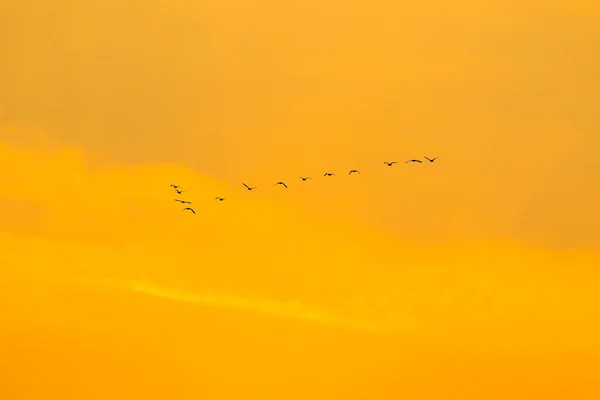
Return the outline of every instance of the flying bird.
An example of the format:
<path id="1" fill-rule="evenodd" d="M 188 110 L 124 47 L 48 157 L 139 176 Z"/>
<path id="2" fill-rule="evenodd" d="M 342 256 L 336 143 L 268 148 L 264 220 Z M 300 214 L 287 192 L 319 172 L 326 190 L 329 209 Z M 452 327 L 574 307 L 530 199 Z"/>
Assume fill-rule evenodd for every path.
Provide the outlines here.
<path id="1" fill-rule="evenodd" d="M 328 173 L 326 173 L 323 175 L 327 177 L 328 176 L 335 176 L 335 174 L 327 172 Z"/>
<path id="2" fill-rule="evenodd" d="M 422 163 L 422 161 L 417 159 L 414 159 L 406 161 L 406 163 L 415 162 Z"/>
<path id="3" fill-rule="evenodd" d="M 185 191 L 179 189 L 175 189 L 175 191 L 178 193 L 176 194 L 181 194 Z"/>
<path id="4" fill-rule="evenodd" d="M 359 171 L 355 169 L 351 170 L 350 169 L 349 175 L 355 172 L 356 173 L 360 174 L 360 171 Z"/>
<path id="5" fill-rule="evenodd" d="M 183 204 L 192 204 L 192 202 L 188 201 L 186 201 L 178 199 L 174 199 L 174 200 Z"/>
<path id="6" fill-rule="evenodd" d="M 276 185 L 281 185 L 285 187 L 285 188 L 289 188 L 288 187 L 284 182 L 280 181 L 275 184 Z"/>
<path id="7" fill-rule="evenodd" d="M 429 158 L 425 156 L 424 158 L 430 162 L 434 162 L 438 157 L 439 159 L 439 156 L 432 159 L 429 159 Z"/>
<path id="8" fill-rule="evenodd" d="M 225 198 L 219 197 L 215 197 L 215 200 L 221 201 L 225 200 Z"/>
<path id="9" fill-rule="evenodd" d="M 386 164 L 388 166 L 392 166 L 392 165 L 397 163 L 396 161 L 388 162 L 387 161 L 383 163 Z"/>
<path id="10" fill-rule="evenodd" d="M 169 186 L 175 189 L 179 189 L 180 187 L 180 186 L 172 184 Z"/>
<path id="11" fill-rule="evenodd" d="M 192 208 L 188 207 L 184 208 L 182 211 L 188 210 L 192 212 L 194 214 L 196 214 L 194 210 Z"/>
<path id="12" fill-rule="evenodd" d="M 309 177 L 304 177 L 300 176 L 299 178 L 303 181 L 305 181 L 312 178 Z"/>
<path id="13" fill-rule="evenodd" d="M 255 187 L 250 187 L 244 183 L 243 184 L 247 189 L 248 190 L 253 190 L 257 188 Z"/>

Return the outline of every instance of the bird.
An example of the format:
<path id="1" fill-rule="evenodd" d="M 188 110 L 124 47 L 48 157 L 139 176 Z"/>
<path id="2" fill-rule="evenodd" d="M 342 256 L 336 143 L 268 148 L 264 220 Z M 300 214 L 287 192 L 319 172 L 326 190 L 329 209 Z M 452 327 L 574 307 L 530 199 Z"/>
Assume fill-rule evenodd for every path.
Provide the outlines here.
<path id="1" fill-rule="evenodd" d="M 194 214 L 196 214 L 194 210 L 192 208 L 188 207 L 184 208 L 182 211 L 188 210 L 192 212 Z"/>
<path id="2" fill-rule="evenodd" d="M 192 204 L 192 202 L 188 201 L 186 201 L 178 199 L 174 199 L 174 200 L 183 204 Z"/>
<path id="3" fill-rule="evenodd" d="M 257 188 L 255 187 L 250 187 L 244 183 L 243 184 L 247 189 L 248 190 L 253 190 Z"/>
<path id="4" fill-rule="evenodd" d="M 169 186 L 175 189 L 179 189 L 180 187 L 177 185 L 172 184 Z"/>
<path id="5" fill-rule="evenodd" d="M 285 187 L 285 188 L 289 188 L 288 187 L 284 182 L 280 181 L 274 184 L 277 185 L 281 185 Z"/>
<path id="6" fill-rule="evenodd" d="M 179 189 L 175 189 L 175 191 L 178 193 L 176 194 L 181 194 L 185 191 Z"/>
<path id="7" fill-rule="evenodd" d="M 422 162 L 422 161 L 417 159 L 414 159 L 406 161 L 406 163 L 413 162 L 423 163 Z"/>
<path id="8" fill-rule="evenodd" d="M 438 157 L 439 159 L 439 156 L 432 159 L 429 159 L 429 158 L 425 156 L 424 158 L 430 162 L 434 162 Z"/>
<path id="9" fill-rule="evenodd" d="M 350 170 L 349 175 L 353 173 L 354 172 L 358 173 L 359 175 L 360 173 L 361 172 L 355 169 L 352 170 Z"/>
<path id="10" fill-rule="evenodd" d="M 328 176 L 335 176 L 335 174 L 327 172 L 328 173 L 326 173 L 323 175 L 327 177 Z"/>
<path id="11" fill-rule="evenodd" d="M 215 197 L 215 200 L 221 201 L 225 200 L 225 198 L 219 197 Z"/>
<path id="12" fill-rule="evenodd" d="M 384 164 L 386 164 L 386 165 L 391 167 L 392 165 L 398 163 L 395 161 L 389 162 L 385 161 Z"/>
<path id="13" fill-rule="evenodd" d="M 305 181 L 312 178 L 308 177 L 304 177 L 300 176 L 299 179 L 303 180 L 301 181 Z"/>

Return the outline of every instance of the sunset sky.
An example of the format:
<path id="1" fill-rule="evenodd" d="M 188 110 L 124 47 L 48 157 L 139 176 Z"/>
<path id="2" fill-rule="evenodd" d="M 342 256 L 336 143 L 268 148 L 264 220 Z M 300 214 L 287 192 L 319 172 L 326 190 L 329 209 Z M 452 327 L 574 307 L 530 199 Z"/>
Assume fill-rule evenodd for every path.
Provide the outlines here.
<path id="1" fill-rule="evenodd" d="M 7 0 L 0 7 L 0 400 L 190 399 L 334 400 L 464 400 L 599 399 L 600 383 L 596 382 L 600 353 L 600 117 L 600 4 L 596 1 L 491 1 L 223 0 Z M 440 156 L 436 163 L 404 164 L 406 159 Z M 192 201 L 196 216 L 185 211 L 174 197 Z M 178 197 L 169 184 L 181 185 L 186 191 Z M 241 182 L 259 188 L 248 192 Z M 274 186 L 281 179 L 289 188 Z"/>

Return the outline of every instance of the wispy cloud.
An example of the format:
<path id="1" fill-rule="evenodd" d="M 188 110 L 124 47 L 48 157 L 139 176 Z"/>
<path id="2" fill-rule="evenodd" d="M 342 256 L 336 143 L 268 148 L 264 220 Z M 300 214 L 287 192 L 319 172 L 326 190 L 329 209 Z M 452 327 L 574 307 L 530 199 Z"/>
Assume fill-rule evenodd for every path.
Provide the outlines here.
<path id="1" fill-rule="evenodd" d="M 109 287 L 132 291 L 148 295 L 176 301 L 190 303 L 210 307 L 244 310 L 267 314 L 275 317 L 288 318 L 311 323 L 321 324 L 375 332 L 387 332 L 394 330 L 389 325 L 362 318 L 343 317 L 325 309 L 308 305 L 298 301 L 284 301 L 269 299 L 248 298 L 228 293 L 203 290 L 193 292 L 180 289 L 163 287 L 147 282 L 131 280 L 127 281 L 117 281 L 107 280 L 102 283 Z"/>

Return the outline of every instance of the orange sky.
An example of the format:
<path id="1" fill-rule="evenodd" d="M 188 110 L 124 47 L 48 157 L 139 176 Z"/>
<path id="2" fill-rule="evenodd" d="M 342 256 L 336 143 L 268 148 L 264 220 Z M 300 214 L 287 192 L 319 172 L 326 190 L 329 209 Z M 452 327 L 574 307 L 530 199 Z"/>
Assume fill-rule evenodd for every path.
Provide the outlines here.
<path id="1" fill-rule="evenodd" d="M 10 0 L 0 8 L 0 325 L 0 399 L 307 399 L 586 399 L 600 398 L 600 385 L 594 381 L 599 360 L 600 192 L 598 188 L 600 133 L 596 107 L 600 100 L 599 5 L 592 1 L 451 2 L 324 1 L 77 1 Z M 187 214 L 174 199 L 171 183 L 182 185 L 197 214 Z M 441 156 L 434 164 L 403 164 L 404 159 Z M 251 193 L 243 189 L 241 182 L 260 187 Z M 400 162 L 389 169 L 382 164 L 387 159 Z M 315 179 L 301 183 L 298 175 L 310 175 Z M 290 189 L 272 186 L 283 179 Z M 346 174 L 355 167 L 362 175 Z"/>

